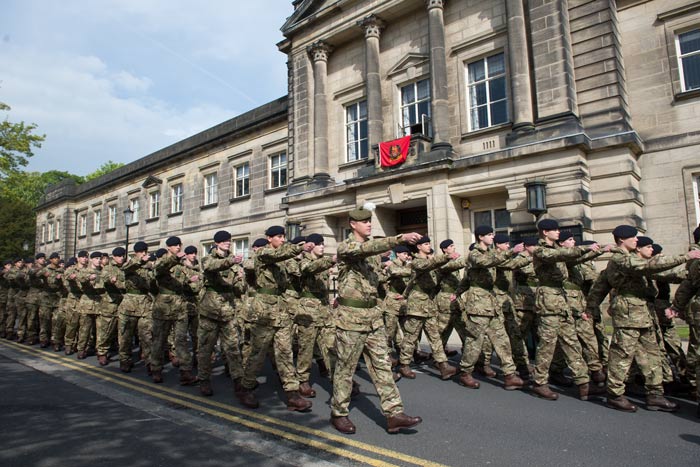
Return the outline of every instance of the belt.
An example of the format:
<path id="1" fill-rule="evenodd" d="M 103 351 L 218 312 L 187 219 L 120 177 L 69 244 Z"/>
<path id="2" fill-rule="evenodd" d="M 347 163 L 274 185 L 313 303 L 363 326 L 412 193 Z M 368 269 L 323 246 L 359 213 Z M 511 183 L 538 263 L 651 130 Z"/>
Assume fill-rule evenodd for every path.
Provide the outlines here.
<path id="1" fill-rule="evenodd" d="M 315 298 L 321 300 L 323 299 L 323 295 L 322 293 L 316 294 L 312 292 L 306 291 L 300 293 L 300 297 L 311 298 Z"/>
<path id="2" fill-rule="evenodd" d="M 161 289 L 163 288 L 159 289 L 158 293 L 164 295 L 180 295 L 180 293 L 167 289 Z"/>
<path id="3" fill-rule="evenodd" d="M 357 308 L 365 308 L 367 309 L 375 307 L 377 303 L 376 299 L 372 299 L 368 301 L 348 298 L 338 297 L 338 302 L 340 305 Z"/>
<path id="4" fill-rule="evenodd" d="M 529 280 L 525 281 L 527 282 L 519 282 L 518 281 L 517 286 L 522 287 L 537 287 L 539 284 L 537 280 L 533 279 Z"/>
<path id="5" fill-rule="evenodd" d="M 260 288 L 256 290 L 256 292 L 261 294 L 279 296 L 280 294 L 278 290 L 277 289 L 265 288 Z"/>
<path id="6" fill-rule="evenodd" d="M 455 293 L 456 291 L 457 290 L 449 287 L 444 287 L 438 292 L 443 293 Z"/>
<path id="7" fill-rule="evenodd" d="M 564 289 L 569 290 L 581 291 L 582 290 L 581 287 L 576 284 L 567 282 L 565 283 L 564 284 Z"/>
<path id="8" fill-rule="evenodd" d="M 226 293 L 233 293 L 233 290 L 223 290 L 223 289 L 210 286 L 206 286 L 205 289 L 211 291 L 223 294 Z"/>
<path id="9" fill-rule="evenodd" d="M 471 284 L 471 287 L 482 289 L 482 290 L 493 291 L 493 287 L 486 287 L 476 284 Z"/>
<path id="10" fill-rule="evenodd" d="M 540 281 L 539 286 L 541 287 L 545 287 L 558 288 L 562 289 L 564 288 L 564 284 L 562 282 L 558 283 L 556 282 L 552 282 Z"/>
<path id="11" fill-rule="evenodd" d="M 127 289 L 126 292 L 127 294 L 140 295 L 145 295 L 147 294 L 143 292 L 136 289 Z"/>

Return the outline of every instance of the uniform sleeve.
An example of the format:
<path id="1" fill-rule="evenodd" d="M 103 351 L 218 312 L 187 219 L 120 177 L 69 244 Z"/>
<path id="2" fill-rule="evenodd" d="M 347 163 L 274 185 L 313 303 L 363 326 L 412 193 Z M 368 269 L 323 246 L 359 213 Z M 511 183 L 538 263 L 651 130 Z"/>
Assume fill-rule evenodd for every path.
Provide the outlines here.
<path id="1" fill-rule="evenodd" d="M 484 252 L 478 249 L 475 249 L 470 252 L 468 261 L 471 267 L 488 268 L 497 266 L 509 259 L 511 253 L 507 251 L 499 252 L 494 251 Z"/>
<path id="2" fill-rule="evenodd" d="M 256 259 L 265 264 L 271 264 L 281 262 L 294 257 L 303 251 L 303 247 L 299 245 L 294 245 L 286 243 L 278 248 L 266 247 L 259 250 L 256 254 Z"/>
<path id="3" fill-rule="evenodd" d="M 535 249 L 533 257 L 545 263 L 554 263 L 577 259 L 583 255 L 587 250 L 582 247 L 562 248 L 549 248 L 539 247 Z"/>
<path id="4" fill-rule="evenodd" d="M 660 256 L 656 256 L 648 260 L 642 258 L 634 254 L 626 255 L 625 260 L 618 263 L 621 269 L 627 274 L 635 276 L 647 276 L 668 270 L 686 262 L 686 255 L 681 255 L 673 257 Z"/>
<path id="5" fill-rule="evenodd" d="M 434 256 L 433 258 L 424 258 L 418 257 L 414 259 L 411 263 L 411 268 L 416 271 L 421 272 L 428 271 L 436 269 L 445 264 L 450 260 L 449 256 L 443 254 L 439 254 Z"/>
<path id="6" fill-rule="evenodd" d="M 361 243 L 356 241 L 342 242 L 338 248 L 337 255 L 340 260 L 351 261 L 369 257 L 383 253 L 402 243 L 401 236 L 389 237 L 381 239 L 375 239 L 366 241 Z"/>
<path id="7" fill-rule="evenodd" d="M 300 265 L 301 273 L 304 274 L 311 275 L 316 274 L 331 268 L 333 265 L 332 257 L 328 256 L 324 256 L 317 259 L 306 258 L 308 257 L 303 258 Z"/>
<path id="8" fill-rule="evenodd" d="M 531 261 L 531 257 L 523 255 L 518 255 L 498 265 L 499 268 L 509 270 L 516 270 L 528 265 Z"/>

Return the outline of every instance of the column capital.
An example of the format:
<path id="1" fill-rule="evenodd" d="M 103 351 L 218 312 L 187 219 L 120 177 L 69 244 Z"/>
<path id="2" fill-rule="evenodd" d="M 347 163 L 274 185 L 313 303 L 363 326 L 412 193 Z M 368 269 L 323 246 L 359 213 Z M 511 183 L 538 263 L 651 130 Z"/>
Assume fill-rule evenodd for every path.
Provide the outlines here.
<path id="1" fill-rule="evenodd" d="M 320 40 L 313 43 L 307 47 L 307 52 L 314 62 L 322 61 L 327 62 L 329 54 L 331 53 L 333 49 L 332 46 L 321 40 Z"/>
<path id="2" fill-rule="evenodd" d="M 444 9 L 445 4 L 447 0 L 426 0 L 426 6 L 428 11 L 429 11 L 435 8 Z"/>
<path id="3" fill-rule="evenodd" d="M 356 24 L 364 29 L 366 38 L 375 37 L 379 38 L 382 30 L 385 28 L 386 23 L 374 14 L 371 14 L 360 20 Z"/>

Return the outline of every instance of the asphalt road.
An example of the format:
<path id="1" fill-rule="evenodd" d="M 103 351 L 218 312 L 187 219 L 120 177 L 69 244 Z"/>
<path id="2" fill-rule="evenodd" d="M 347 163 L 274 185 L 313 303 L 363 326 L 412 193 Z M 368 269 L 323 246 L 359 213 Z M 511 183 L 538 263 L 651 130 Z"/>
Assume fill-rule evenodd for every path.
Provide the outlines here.
<path id="1" fill-rule="evenodd" d="M 200 397 L 198 388 L 177 386 L 177 371 L 167 366 L 165 385 L 152 384 L 139 364 L 130 376 L 120 373 L 115 363 L 101 369 L 93 357 L 83 361 L 31 347 L 0 341 L 0 365 L 4 377 L 0 381 L 0 466 L 129 465 L 138 466 L 217 465 L 511 465 L 524 463 L 541 466 L 560 465 L 634 466 L 647 465 L 697 466 L 700 458 L 700 420 L 695 417 L 697 403 L 678 398 L 682 410 L 675 414 L 645 411 L 629 414 L 605 408 L 602 399 L 586 402 L 579 401 L 572 390 L 562 390 L 558 402 L 541 400 L 524 391 L 503 391 L 498 380 L 482 379 L 481 390 L 470 390 L 438 378 L 436 370 L 422 366 L 417 379 L 398 382 L 408 414 L 423 416 L 424 422 L 409 432 L 391 436 L 384 431 L 385 420 L 379 409 L 377 396 L 364 368 L 357 375 L 363 394 L 353 402 L 350 416 L 359 431 L 353 436 L 340 435 L 328 424 L 330 382 L 320 381 L 314 386 L 318 393 L 311 414 L 287 412 L 283 391 L 268 365 L 257 393 L 262 407 L 255 411 L 244 409 L 234 398 L 230 383 L 218 370 L 213 380 L 215 395 L 211 398 Z"/>

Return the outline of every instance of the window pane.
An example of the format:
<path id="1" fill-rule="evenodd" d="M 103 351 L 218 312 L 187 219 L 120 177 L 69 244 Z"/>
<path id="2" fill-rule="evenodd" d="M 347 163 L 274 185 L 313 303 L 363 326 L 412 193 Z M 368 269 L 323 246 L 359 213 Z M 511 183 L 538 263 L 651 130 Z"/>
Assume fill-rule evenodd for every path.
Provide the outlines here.
<path id="1" fill-rule="evenodd" d="M 361 101 L 359 104 L 360 119 L 366 119 L 367 117 L 367 108 L 366 101 Z"/>
<path id="2" fill-rule="evenodd" d="M 420 81 L 417 83 L 418 93 L 418 100 L 420 100 L 427 99 L 430 95 L 430 83 L 428 79 Z"/>
<path id="3" fill-rule="evenodd" d="M 352 122 L 356 120 L 357 120 L 357 106 L 355 105 L 351 105 L 347 107 L 347 122 Z"/>
<path id="4" fill-rule="evenodd" d="M 368 136 L 368 125 L 367 120 L 363 120 L 359 122 L 360 130 L 360 139 L 366 139 Z"/>
<path id="5" fill-rule="evenodd" d="M 366 139 L 362 141 L 361 140 L 360 146 L 360 150 L 359 148 L 360 155 L 359 155 L 361 159 L 367 159 L 368 157 L 368 140 Z"/>
<path id="6" fill-rule="evenodd" d="M 502 100 L 491 105 L 491 120 L 490 124 L 495 125 L 507 122 L 507 114 L 506 101 Z"/>
<path id="7" fill-rule="evenodd" d="M 280 186 L 280 182 L 279 175 L 280 175 L 278 171 L 273 171 L 271 175 L 272 176 L 271 180 L 272 182 L 271 186 L 274 187 L 272 188 Z"/>
<path id="8" fill-rule="evenodd" d="M 428 101 L 424 101 L 418 104 L 418 116 L 417 123 L 421 123 L 421 116 L 423 115 L 430 116 L 430 102 Z"/>
<path id="9" fill-rule="evenodd" d="M 353 161 L 357 160 L 357 154 L 356 143 L 352 142 L 347 145 L 347 160 L 349 161 Z"/>
<path id="10" fill-rule="evenodd" d="M 694 55 L 692 56 L 683 58 L 682 61 L 685 90 L 690 90 L 700 88 L 700 55 Z"/>
<path id="11" fill-rule="evenodd" d="M 410 85 L 403 87 L 401 91 L 402 93 L 402 103 L 405 105 L 415 101 L 415 97 L 414 86 L 415 85 L 411 84 Z"/>
<path id="12" fill-rule="evenodd" d="M 475 95 L 476 105 L 482 105 L 487 103 L 486 83 L 481 83 L 474 86 L 474 91 Z"/>
<path id="13" fill-rule="evenodd" d="M 280 164 L 282 165 L 286 164 L 286 153 L 282 153 L 279 157 L 280 157 Z"/>
<path id="14" fill-rule="evenodd" d="M 495 55 L 487 58 L 488 66 L 488 71 L 489 77 L 492 77 L 501 74 L 505 73 L 505 67 L 504 54 L 500 53 L 502 54 Z"/>
<path id="15" fill-rule="evenodd" d="M 492 102 L 506 98 L 506 81 L 504 77 L 494 79 L 489 82 L 489 97 Z"/>
<path id="16" fill-rule="evenodd" d="M 700 50 L 700 29 L 680 34 L 678 38 L 681 52 L 681 54 L 684 54 Z"/>
<path id="17" fill-rule="evenodd" d="M 483 123 L 479 118 L 479 113 L 477 108 L 473 108 L 470 113 L 471 121 L 471 129 L 474 130 L 481 128 L 481 127 Z"/>
<path id="18" fill-rule="evenodd" d="M 354 123 L 347 126 L 347 141 L 348 143 L 356 141 L 358 138 L 357 131 L 357 127 Z"/>
<path id="19" fill-rule="evenodd" d="M 489 226 L 493 227 L 491 216 L 491 211 L 484 211 L 480 212 L 474 212 L 474 223 L 473 230 L 477 227 L 482 225 Z"/>
<path id="20" fill-rule="evenodd" d="M 244 195 L 248 195 L 249 193 L 249 180 L 247 177 L 243 182 L 243 192 L 240 194 Z"/>
<path id="21" fill-rule="evenodd" d="M 485 73 L 484 62 L 480 60 L 480 61 L 469 64 L 468 67 L 469 82 L 472 83 L 485 79 Z"/>
<path id="22" fill-rule="evenodd" d="M 497 229 L 506 228 L 510 226 L 510 213 L 505 209 L 500 209 L 494 211 L 495 217 L 495 228 Z"/>
<path id="23" fill-rule="evenodd" d="M 403 110 L 403 116 L 402 127 L 406 127 L 412 123 L 412 115 L 415 112 L 411 112 L 412 108 L 413 107 L 405 107 Z"/>
<path id="24" fill-rule="evenodd" d="M 287 171 L 286 167 L 282 169 L 280 175 L 280 186 L 283 186 L 287 184 Z"/>

